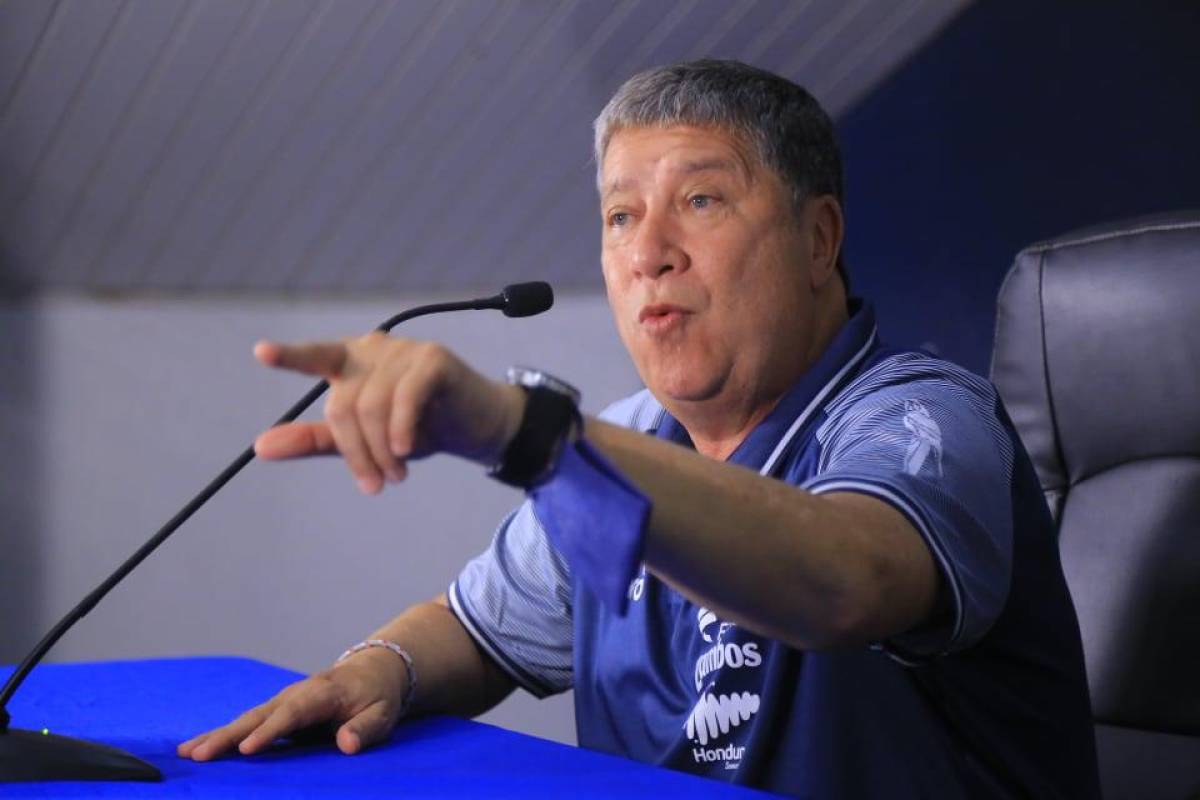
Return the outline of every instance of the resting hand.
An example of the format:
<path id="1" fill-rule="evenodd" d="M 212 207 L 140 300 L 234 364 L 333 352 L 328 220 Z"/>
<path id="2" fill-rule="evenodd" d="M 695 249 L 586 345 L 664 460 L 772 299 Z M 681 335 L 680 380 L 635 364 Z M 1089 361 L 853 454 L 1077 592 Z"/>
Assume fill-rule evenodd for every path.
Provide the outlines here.
<path id="1" fill-rule="evenodd" d="M 386 480 L 397 482 L 407 477 L 407 461 L 437 452 L 448 452 L 485 463 L 495 463 L 519 426 L 525 395 L 518 388 L 486 379 L 441 345 L 389 337 L 377 332 L 356 339 L 300 345 L 259 342 L 254 352 L 261 363 L 325 378 L 331 384 L 323 422 L 295 422 L 277 426 L 260 435 L 255 444 L 256 454 L 265 459 L 281 459 L 340 452 L 364 493 L 378 493 Z"/>
<path id="2" fill-rule="evenodd" d="M 336 728 L 336 744 L 343 753 L 352 754 L 385 738 L 397 722 L 402 699 L 407 687 L 407 673 L 397 655 L 380 649 L 362 651 L 332 668 L 289 686 L 266 703 L 249 710 L 227 725 L 199 735 L 177 746 L 178 756 L 206 762 L 236 747 L 244 755 L 259 753 L 278 739 L 323 723 Z"/>

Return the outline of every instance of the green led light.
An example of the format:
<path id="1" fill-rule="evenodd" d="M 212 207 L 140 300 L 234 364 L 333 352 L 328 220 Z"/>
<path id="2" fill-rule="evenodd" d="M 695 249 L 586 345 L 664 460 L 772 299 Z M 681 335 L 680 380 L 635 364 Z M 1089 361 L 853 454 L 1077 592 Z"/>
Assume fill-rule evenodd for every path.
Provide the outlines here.
<path id="1" fill-rule="evenodd" d="M 43 728 L 41 732 L 44 735 L 49 735 L 49 729 L 47 728 Z"/>

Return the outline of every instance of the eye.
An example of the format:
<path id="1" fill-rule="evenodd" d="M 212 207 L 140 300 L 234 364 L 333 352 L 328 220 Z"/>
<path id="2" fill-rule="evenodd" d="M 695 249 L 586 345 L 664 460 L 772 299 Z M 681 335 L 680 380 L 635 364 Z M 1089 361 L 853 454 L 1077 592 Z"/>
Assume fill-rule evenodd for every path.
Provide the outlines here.
<path id="1" fill-rule="evenodd" d="M 622 227 L 628 223 L 629 219 L 629 214 L 626 212 L 616 212 L 609 215 L 609 225 L 612 227 Z"/>
<path id="2" fill-rule="evenodd" d="M 716 200 L 712 197 L 707 195 L 694 195 L 687 200 L 694 209 L 700 210 L 708 208 Z"/>

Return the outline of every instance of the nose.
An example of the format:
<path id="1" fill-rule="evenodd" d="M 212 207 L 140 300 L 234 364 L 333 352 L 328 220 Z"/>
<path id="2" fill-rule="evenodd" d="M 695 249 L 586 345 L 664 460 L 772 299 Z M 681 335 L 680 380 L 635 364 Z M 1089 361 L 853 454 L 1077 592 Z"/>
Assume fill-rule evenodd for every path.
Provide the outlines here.
<path id="1" fill-rule="evenodd" d="M 687 255 L 681 246 L 680 231 L 671 216 L 665 213 L 649 213 L 638 224 L 631 251 L 631 261 L 635 274 L 639 277 L 657 279 L 670 272 L 678 272 L 686 269 L 688 265 Z"/>

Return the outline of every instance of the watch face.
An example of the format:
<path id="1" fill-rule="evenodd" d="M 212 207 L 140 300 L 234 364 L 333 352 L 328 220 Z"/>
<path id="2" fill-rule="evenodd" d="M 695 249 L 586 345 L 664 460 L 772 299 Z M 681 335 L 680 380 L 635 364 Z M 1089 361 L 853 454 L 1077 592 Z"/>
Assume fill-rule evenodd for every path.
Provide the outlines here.
<path id="1" fill-rule="evenodd" d="M 567 396 L 571 399 L 574 404 L 578 405 L 581 398 L 581 393 L 569 383 L 540 370 L 518 366 L 507 369 L 507 379 L 509 383 L 529 388 L 542 387 Z"/>

